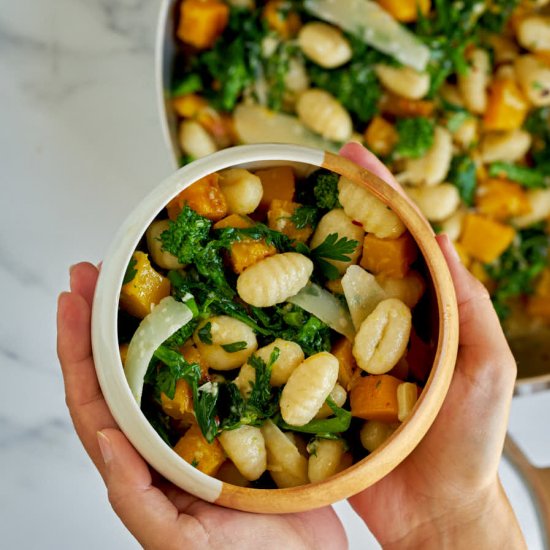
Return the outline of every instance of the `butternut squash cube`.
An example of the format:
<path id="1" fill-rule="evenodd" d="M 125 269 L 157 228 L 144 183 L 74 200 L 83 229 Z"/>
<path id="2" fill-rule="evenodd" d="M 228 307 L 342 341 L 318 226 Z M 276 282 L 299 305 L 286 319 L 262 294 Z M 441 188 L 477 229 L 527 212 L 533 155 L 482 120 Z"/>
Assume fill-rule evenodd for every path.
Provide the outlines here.
<path id="1" fill-rule="evenodd" d="M 274 199 L 271 203 L 267 214 L 269 227 L 274 230 L 280 232 L 297 241 L 306 242 L 313 233 L 313 227 L 309 225 L 299 229 L 291 219 L 292 216 L 302 205 L 298 203 L 278 199 Z"/>
<path id="2" fill-rule="evenodd" d="M 338 359 L 339 365 L 338 382 L 341 386 L 348 390 L 350 389 L 353 376 L 357 368 L 356 362 L 352 352 L 352 343 L 347 338 L 343 337 L 334 343 L 330 352 Z"/>
<path id="3" fill-rule="evenodd" d="M 217 39 L 222 33 L 228 23 L 229 15 L 229 6 L 220 0 L 183 0 L 180 7 L 180 19 L 177 31 L 177 35 L 180 40 L 199 49 L 211 48 Z"/>
<path id="4" fill-rule="evenodd" d="M 401 22 L 409 23 L 417 20 L 419 10 L 424 16 L 429 13 L 431 6 L 431 0 L 378 0 L 378 3 L 396 19 Z"/>
<path id="5" fill-rule="evenodd" d="M 366 144 L 371 151 L 378 155 L 386 156 L 392 152 L 398 141 L 399 137 L 394 125 L 389 122 L 385 119 L 379 116 L 375 116 L 371 121 L 366 130 L 364 135 Z"/>
<path id="6" fill-rule="evenodd" d="M 487 180 L 480 186 L 476 195 L 476 206 L 479 213 L 498 220 L 504 220 L 510 217 L 520 216 L 531 212 L 531 206 L 525 189 L 516 183 L 505 179 L 492 178 Z"/>
<path id="7" fill-rule="evenodd" d="M 170 284 L 169 280 L 161 275 L 152 267 L 147 254 L 136 250 L 132 257 L 135 262 L 133 268 L 136 272 L 132 280 L 122 286 L 120 297 L 120 302 L 121 308 L 136 317 L 142 319 L 148 315 L 155 305 L 170 294 Z"/>
<path id="8" fill-rule="evenodd" d="M 173 102 L 172 102 L 174 109 L 178 115 L 184 118 L 195 118 L 200 111 L 208 106 L 208 102 L 203 98 L 195 94 L 191 93 L 174 98 Z"/>
<path id="9" fill-rule="evenodd" d="M 242 239 L 244 240 L 234 242 L 229 253 L 229 260 L 232 268 L 235 273 L 240 274 L 248 267 L 269 256 L 276 254 L 276 248 L 266 243 L 264 239 L 259 240 L 249 239 Z M 244 228 L 252 226 L 253 222 L 245 216 L 233 214 L 218 222 L 214 226 L 215 230 L 227 227 Z"/>
<path id="10" fill-rule="evenodd" d="M 453 244 L 456 251 L 462 264 L 466 267 L 469 268 L 469 267 L 472 262 L 472 260 L 468 253 L 464 247 L 460 242 L 454 242 Z"/>
<path id="11" fill-rule="evenodd" d="M 288 166 L 280 166 L 256 171 L 255 173 L 261 180 L 263 188 L 263 195 L 258 209 L 264 213 L 267 211 L 272 201 L 277 199 L 289 202 L 293 200 L 295 192 L 295 176 L 292 167 Z"/>
<path id="12" fill-rule="evenodd" d="M 169 416 L 177 420 L 182 420 L 192 422 L 194 418 L 193 397 L 192 390 L 188 382 L 183 379 L 179 379 L 176 383 L 176 387 L 174 396 L 171 400 L 165 393 L 161 393 L 161 405 L 164 412 Z"/>
<path id="13" fill-rule="evenodd" d="M 395 239 L 381 239 L 371 234 L 367 234 L 364 239 L 363 248 L 363 253 L 360 264 L 363 268 L 376 275 L 382 274 L 389 277 L 397 278 L 401 278 L 405 276 L 409 270 L 410 266 L 416 259 L 418 255 L 418 249 L 414 240 L 408 232 Z"/>
<path id="14" fill-rule="evenodd" d="M 206 440 L 197 424 L 193 424 L 180 440 L 176 444 L 173 450 L 186 461 L 202 472 L 208 475 L 215 476 L 222 463 L 225 461 L 225 454 L 217 438 L 210 445 Z"/>
<path id="15" fill-rule="evenodd" d="M 213 173 L 197 181 L 184 190 L 168 203 L 167 208 L 168 215 L 171 220 L 175 220 L 181 212 L 186 204 L 197 213 L 211 220 L 216 221 L 222 219 L 227 213 L 227 203 L 218 183 L 219 177 L 218 173 Z"/>
<path id="16" fill-rule="evenodd" d="M 516 234 L 515 230 L 510 226 L 494 221 L 481 215 L 470 213 L 465 216 L 460 243 L 464 248 L 468 255 L 484 263 L 490 263 L 497 259 L 509 246 L 512 242 Z"/>
<path id="17" fill-rule="evenodd" d="M 269 0 L 265 6 L 263 12 L 263 16 L 267 22 L 268 26 L 279 34 L 285 39 L 289 39 L 297 34 L 301 27 L 301 21 L 299 16 L 295 11 L 291 10 L 286 13 L 283 12 L 284 4 L 283 0 Z"/>
<path id="18" fill-rule="evenodd" d="M 524 121 L 528 111 L 529 105 L 521 90 L 515 80 L 507 78 L 496 78 L 490 87 L 488 102 L 483 121 L 484 129 L 490 131 L 508 131 L 517 129 L 521 127 Z"/>
<path id="19" fill-rule="evenodd" d="M 389 423 L 398 421 L 397 387 L 404 381 L 387 374 L 381 375 L 371 375 L 364 377 L 360 377 L 356 382 L 350 393 L 351 414 L 355 417 Z"/>
<path id="20" fill-rule="evenodd" d="M 201 380 L 205 380 L 207 378 L 208 374 L 209 365 L 199 351 L 195 345 L 191 344 L 186 344 L 180 349 L 181 353 L 185 360 L 189 363 L 194 363 L 198 364 L 201 370 Z"/>

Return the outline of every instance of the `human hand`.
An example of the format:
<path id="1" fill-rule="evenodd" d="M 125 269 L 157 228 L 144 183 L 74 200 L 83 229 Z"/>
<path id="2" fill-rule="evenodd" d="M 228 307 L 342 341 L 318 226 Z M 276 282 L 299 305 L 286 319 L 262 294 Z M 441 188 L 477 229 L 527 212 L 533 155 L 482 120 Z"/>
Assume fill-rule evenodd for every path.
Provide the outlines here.
<path id="1" fill-rule="evenodd" d="M 504 548 L 521 548 L 524 542 L 516 520 L 498 480 L 498 468 L 503 446 L 516 373 L 516 365 L 485 287 L 471 275 L 461 263 L 448 237 L 444 235 L 436 237 L 452 275 L 458 302 L 460 330 L 459 349 L 455 372 L 443 406 L 431 428 L 418 446 L 403 463 L 376 484 L 349 500 L 384 548 L 442 548 L 446 544 L 453 548 L 496 548 L 501 540 Z M 341 154 L 368 169 L 398 189 L 399 185 L 378 159 L 360 145 L 351 143 L 342 148 Z"/>
<path id="2" fill-rule="evenodd" d="M 91 307 L 98 274 L 97 268 L 88 263 L 81 263 L 71 268 L 70 285 L 71 291 L 60 294 L 58 305 L 58 352 L 65 384 L 66 400 L 76 431 L 106 484 L 112 507 L 129 530 L 145 548 L 166 550 L 171 548 L 196 549 L 204 550 L 235 547 L 242 549 L 340 549 L 347 547 L 345 532 L 334 511 L 328 507 L 309 512 L 285 515 L 261 515 L 230 510 L 203 501 L 179 489 L 150 470 L 145 462 L 118 428 L 101 393 L 93 362 L 91 344 Z"/>

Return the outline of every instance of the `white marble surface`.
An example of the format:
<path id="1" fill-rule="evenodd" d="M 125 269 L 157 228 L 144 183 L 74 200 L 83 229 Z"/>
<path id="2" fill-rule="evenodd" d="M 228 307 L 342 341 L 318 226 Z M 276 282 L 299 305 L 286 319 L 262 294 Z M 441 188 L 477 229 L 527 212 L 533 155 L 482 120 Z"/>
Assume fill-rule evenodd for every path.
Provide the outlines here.
<path id="1" fill-rule="evenodd" d="M 65 406 L 62 381 L 55 353 L 55 310 L 57 293 L 67 288 L 69 265 L 83 259 L 99 261 L 120 221 L 148 190 L 173 169 L 162 140 L 154 92 L 153 43 L 159 0 L 0 0 L 0 168 L 1 177 L 0 284 L 3 314 L 0 323 L 0 547 L 20 549 L 61 549 L 134 548 L 138 546 L 110 509 L 102 483 L 77 441 Z M 511 420 L 514 434 L 521 440 L 523 433 L 539 465 L 550 465 L 550 445 L 536 418 L 546 418 L 550 409 L 550 394 L 537 397 L 534 413 L 530 396 L 515 401 Z M 505 464 L 501 472 L 532 549 L 542 549 L 534 514 L 523 486 Z M 352 512 L 343 504 L 338 507 L 348 530 L 352 550 L 377 547 Z"/>

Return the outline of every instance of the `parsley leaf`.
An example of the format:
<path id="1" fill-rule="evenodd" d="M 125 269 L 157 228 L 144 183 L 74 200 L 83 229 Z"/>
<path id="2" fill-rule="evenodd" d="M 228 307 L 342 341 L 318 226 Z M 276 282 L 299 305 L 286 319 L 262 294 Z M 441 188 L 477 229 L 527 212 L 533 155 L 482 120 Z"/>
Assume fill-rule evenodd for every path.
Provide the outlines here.
<path id="1" fill-rule="evenodd" d="M 302 229 L 308 226 L 314 227 L 316 226 L 319 213 L 317 208 L 313 206 L 306 205 L 304 206 L 299 206 L 294 212 L 290 218 L 294 225 L 298 229 Z"/>
<path id="2" fill-rule="evenodd" d="M 399 138 L 397 145 L 395 149 L 395 153 L 406 158 L 418 158 L 424 156 L 433 144 L 435 125 L 433 121 L 425 117 L 413 117 L 398 120 L 396 126 Z"/>
<path id="3" fill-rule="evenodd" d="M 535 188 L 546 187 L 549 178 L 542 173 L 535 169 L 511 163 L 498 161 L 500 162 L 493 162 L 489 168 L 489 175 L 492 177 L 505 177 L 520 184 L 525 187 L 530 188 Z"/>
<path id="4" fill-rule="evenodd" d="M 228 344 L 222 344 L 221 346 L 226 352 L 230 353 L 234 353 L 246 349 L 247 345 L 248 344 L 244 341 L 239 341 Z"/>
<path id="5" fill-rule="evenodd" d="M 326 260 L 343 261 L 349 261 L 350 256 L 358 245 L 358 241 L 353 240 L 343 237 L 339 239 L 337 233 L 330 233 L 321 244 L 311 250 L 311 255 L 325 277 L 330 280 L 337 279 L 340 275 L 337 268 Z"/>
<path id="6" fill-rule="evenodd" d="M 206 322 L 198 331 L 198 336 L 201 341 L 202 342 L 208 345 L 212 345 L 213 344 L 211 331 L 211 326 L 212 328 L 211 322 Z"/>
<path id="7" fill-rule="evenodd" d="M 477 180 L 475 162 L 468 155 L 460 155 L 453 158 L 447 179 L 458 188 L 459 193 L 462 200 L 467 206 L 473 206 Z"/>

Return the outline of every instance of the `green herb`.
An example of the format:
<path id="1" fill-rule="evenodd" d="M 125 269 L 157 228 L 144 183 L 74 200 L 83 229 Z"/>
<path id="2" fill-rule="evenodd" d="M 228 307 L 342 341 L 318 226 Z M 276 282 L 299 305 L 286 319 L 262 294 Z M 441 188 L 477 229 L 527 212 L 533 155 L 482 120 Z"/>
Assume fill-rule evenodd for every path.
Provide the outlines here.
<path id="1" fill-rule="evenodd" d="M 200 328 L 198 332 L 198 336 L 201 341 L 202 342 L 208 345 L 212 345 L 213 344 L 211 331 L 212 326 L 211 322 L 207 322 Z"/>
<path id="2" fill-rule="evenodd" d="M 179 162 L 179 166 L 182 167 L 192 162 L 196 159 L 190 155 L 186 154 L 184 154 L 180 157 Z"/>
<path id="3" fill-rule="evenodd" d="M 291 45 L 287 42 L 280 42 L 274 52 L 270 55 L 262 59 L 264 68 L 264 74 L 267 90 L 267 105 L 271 110 L 279 111 L 282 109 L 286 90 L 286 79 L 289 69 L 290 60 L 294 53 L 296 47 Z"/>
<path id="4" fill-rule="evenodd" d="M 311 250 L 311 255 L 325 277 L 330 280 L 336 280 L 340 275 L 338 269 L 326 260 L 341 261 L 350 261 L 350 256 L 355 250 L 358 244 L 356 240 L 351 240 L 345 237 L 338 239 L 338 233 L 330 233 L 321 244 Z"/>
<path id="5" fill-rule="evenodd" d="M 509 315 L 509 299 L 533 292 L 535 279 L 548 264 L 548 250 L 550 246 L 550 237 L 545 231 L 544 224 L 542 223 L 520 231 L 511 246 L 493 263 L 485 265 L 486 272 L 496 282 L 496 288 L 492 295 L 493 302 L 499 316 L 503 319 Z"/>
<path id="6" fill-rule="evenodd" d="M 352 416 L 350 412 L 336 405 L 332 398 L 328 397 L 326 402 L 333 412 L 335 416 L 327 419 L 315 419 L 302 426 L 297 426 L 289 425 L 280 418 L 277 423 L 279 427 L 284 430 L 291 430 L 304 433 L 316 434 L 319 437 L 326 437 L 326 434 L 331 434 L 342 433 L 349 429 Z"/>
<path id="7" fill-rule="evenodd" d="M 423 117 L 415 117 L 411 118 L 406 118 L 398 120 L 396 126 L 399 138 L 395 149 L 395 153 L 406 158 L 418 158 L 424 156 L 433 144 L 435 124 L 430 119 Z"/>
<path id="8" fill-rule="evenodd" d="M 548 177 L 535 169 L 506 162 L 493 162 L 489 168 L 489 175 L 492 177 L 505 177 L 520 184 L 525 187 L 530 188 L 538 188 L 547 186 Z"/>
<path id="9" fill-rule="evenodd" d="M 183 264 L 192 263 L 196 256 L 198 248 L 201 248 L 208 238 L 209 232 L 212 222 L 194 211 L 188 204 L 185 204 L 181 212 L 175 221 L 170 221 L 168 229 L 161 233 L 160 238 L 162 245 L 162 249 L 172 254 L 177 257 L 179 262 Z"/>
<path id="10" fill-rule="evenodd" d="M 268 418 L 274 415 L 278 408 L 280 390 L 271 386 L 270 382 L 272 367 L 279 356 L 280 348 L 274 348 L 267 364 L 258 356 L 252 355 L 247 362 L 255 369 L 255 379 L 251 386 L 251 390 L 247 399 L 243 398 L 238 388 L 233 382 L 229 382 L 224 388 L 227 393 L 228 410 L 221 424 L 221 430 L 232 430 L 244 425 L 260 426 Z"/>
<path id="11" fill-rule="evenodd" d="M 477 183 L 476 168 L 474 161 L 468 155 L 460 155 L 453 158 L 451 164 L 447 180 L 455 185 L 459 192 L 461 198 L 464 203 L 469 206 L 473 206 L 476 187 Z"/>
<path id="12" fill-rule="evenodd" d="M 202 90 L 203 84 L 201 78 L 198 74 L 192 73 L 187 75 L 181 80 L 176 83 L 173 88 L 171 93 L 172 97 L 176 97 L 196 92 Z"/>
<path id="13" fill-rule="evenodd" d="M 332 209 L 341 207 L 339 200 L 338 186 L 339 176 L 333 172 L 325 171 L 321 172 L 322 173 L 316 172 L 316 181 L 313 188 L 313 192 L 316 203 L 319 208 L 330 210 Z"/>
<path id="14" fill-rule="evenodd" d="M 157 389 L 163 392 L 170 398 L 174 398 L 176 381 L 180 379 L 185 379 L 191 387 L 193 395 L 194 410 L 197 422 L 206 440 L 211 444 L 218 432 L 217 411 L 218 387 L 217 383 L 208 382 L 199 387 L 198 383 L 201 378 L 201 370 L 199 365 L 194 363 L 188 363 L 181 354 L 162 345 L 155 352 L 154 357 L 163 363 L 166 368 L 160 369 L 156 376 Z"/>
<path id="15" fill-rule="evenodd" d="M 533 142 L 530 153 L 533 163 L 535 169 L 547 175 L 550 174 L 550 107 L 543 107 L 532 111 L 527 118 L 524 127 L 533 136 Z"/>
<path id="16" fill-rule="evenodd" d="M 191 463 L 191 466 L 197 468 L 199 464 L 199 461 L 195 458 L 194 458 Z"/>
<path id="17" fill-rule="evenodd" d="M 378 102 L 382 94 L 382 90 L 374 71 L 374 65 L 382 61 L 387 64 L 396 64 L 392 59 L 371 48 L 352 35 L 346 34 L 346 38 L 350 41 L 353 51 L 352 61 L 340 68 L 327 70 L 314 63 L 308 63 L 307 70 L 313 84 L 331 93 L 355 118 L 358 122 L 367 123 L 378 111 Z"/>
<path id="18" fill-rule="evenodd" d="M 290 219 L 297 229 L 302 229 L 308 226 L 312 227 L 316 226 L 319 213 L 317 208 L 313 206 L 305 205 L 306 206 L 301 206 L 296 209 L 290 218 Z"/>
<path id="19" fill-rule="evenodd" d="M 137 259 L 133 256 L 132 256 L 129 262 L 124 275 L 123 280 L 123 285 L 124 285 L 132 281 L 135 277 L 138 271 L 134 268 L 137 264 Z"/>
<path id="20" fill-rule="evenodd" d="M 234 353 L 246 349 L 247 345 L 248 344 L 244 341 L 239 341 L 228 344 L 222 344 L 221 346 L 226 352 L 230 353 Z"/>

